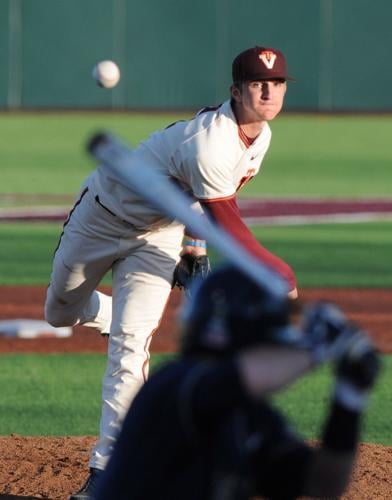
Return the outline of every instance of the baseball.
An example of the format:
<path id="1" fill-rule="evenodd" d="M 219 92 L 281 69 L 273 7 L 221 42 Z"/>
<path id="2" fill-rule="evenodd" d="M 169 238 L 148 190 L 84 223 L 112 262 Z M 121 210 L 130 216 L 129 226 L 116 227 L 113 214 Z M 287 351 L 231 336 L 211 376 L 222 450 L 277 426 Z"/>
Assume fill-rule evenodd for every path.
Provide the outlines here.
<path id="1" fill-rule="evenodd" d="M 117 85 L 120 79 L 120 72 L 119 68 L 115 62 L 108 60 L 97 63 L 93 70 L 93 77 L 99 86 L 106 88 L 112 88 Z"/>

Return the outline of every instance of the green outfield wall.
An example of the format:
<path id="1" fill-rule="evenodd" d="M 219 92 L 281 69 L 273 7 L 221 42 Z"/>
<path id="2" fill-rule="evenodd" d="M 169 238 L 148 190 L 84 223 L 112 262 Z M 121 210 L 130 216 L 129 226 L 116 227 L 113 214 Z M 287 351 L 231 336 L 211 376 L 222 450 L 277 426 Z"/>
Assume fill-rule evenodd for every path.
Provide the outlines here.
<path id="1" fill-rule="evenodd" d="M 38 108 L 115 108 L 138 109 L 190 109 L 220 102 L 226 98 L 230 79 L 230 67 L 233 57 L 240 51 L 255 44 L 276 46 L 287 54 L 289 69 L 298 82 L 291 84 L 285 109 L 317 111 L 392 111 L 392 74 L 391 63 L 392 35 L 392 2 L 388 0 L 208 0 L 0 0 L 0 109 Z M 122 70 L 121 83 L 111 91 L 98 88 L 91 79 L 91 69 L 101 59 L 114 59 Z"/>

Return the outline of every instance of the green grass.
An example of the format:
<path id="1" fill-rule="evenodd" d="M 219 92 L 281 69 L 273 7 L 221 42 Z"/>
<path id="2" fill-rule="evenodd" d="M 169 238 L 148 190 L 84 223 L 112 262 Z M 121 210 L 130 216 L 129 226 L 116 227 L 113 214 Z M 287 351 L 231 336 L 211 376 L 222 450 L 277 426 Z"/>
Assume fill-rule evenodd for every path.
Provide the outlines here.
<path id="1" fill-rule="evenodd" d="M 363 116 L 283 115 L 271 123 L 273 134 L 271 146 L 263 163 L 263 171 L 243 190 L 242 195 L 263 196 L 307 196 L 322 195 L 334 197 L 349 196 L 390 196 L 392 181 L 392 154 L 389 142 L 392 132 L 392 122 L 389 116 Z M 62 193 L 74 194 L 78 191 L 80 184 L 94 166 L 94 162 L 85 153 L 85 143 L 94 131 L 105 129 L 116 133 L 132 145 L 136 145 L 152 132 L 169 124 L 176 120 L 191 117 L 192 113 L 174 114 L 109 113 L 80 112 L 52 113 L 32 113 L 0 114 L 0 159 L 2 174 L 0 193 Z"/>
<path id="2" fill-rule="evenodd" d="M 95 166 L 94 162 L 87 154 L 85 150 L 86 143 L 93 133 L 99 130 L 108 130 L 119 135 L 130 144 L 135 145 L 145 138 L 154 130 L 163 127 L 185 115 L 157 114 L 91 113 L 42 113 L 0 114 L 0 157 L 2 181 L 0 185 L 0 193 L 21 193 L 76 194 L 83 180 Z"/>
<path id="3" fill-rule="evenodd" d="M 254 228 L 255 235 L 267 248 L 281 256 L 292 265 L 297 275 L 299 286 L 329 286 L 388 287 L 392 286 L 392 269 L 390 265 L 390 256 L 392 252 L 392 222 L 371 222 L 373 223 L 309 225 L 305 226 L 273 227 Z"/>
<path id="4" fill-rule="evenodd" d="M 2 380 L 0 423 L 0 434 L 5 435 L 13 433 L 24 435 L 97 435 L 100 409 L 101 380 L 104 372 L 106 356 L 101 354 L 61 354 L 41 355 L 37 354 L 25 355 L 14 354 L 1 356 Z M 331 389 L 331 376 L 328 368 L 323 368 L 302 379 L 276 398 L 276 405 L 283 409 L 292 423 L 307 438 L 317 438 L 324 416 Z M 392 397 L 388 382 L 392 376 L 392 356 L 383 356 L 384 369 L 371 399 L 371 404 L 367 413 L 362 441 L 380 443 L 392 446 L 392 425 L 390 417 L 392 410 Z M 152 355 L 152 371 L 169 357 Z"/>
<path id="5" fill-rule="evenodd" d="M 101 354 L 44 354 L 12 354 L 1 356 L 1 381 L 2 387 L 0 399 L 0 434 L 19 433 L 25 435 L 97 435 L 101 405 L 101 383 L 105 368 L 106 356 Z M 167 357 L 155 355 L 152 360 L 151 369 Z"/>
<path id="6" fill-rule="evenodd" d="M 391 152 L 388 141 L 392 131 L 392 122 L 388 116 L 361 116 L 283 115 L 272 123 L 273 133 L 272 145 L 263 164 L 262 172 L 246 186 L 240 195 L 253 196 L 308 196 L 322 195 L 331 197 L 348 196 L 390 196 L 392 183 Z M 82 181 L 96 164 L 85 153 L 85 143 L 94 131 L 104 128 L 113 131 L 135 146 L 155 130 L 161 128 L 177 119 L 188 118 L 191 114 L 163 114 L 76 112 L 52 113 L 14 113 L 0 114 L 0 161 L 2 168 L 0 194 L 13 193 L 35 194 L 39 193 L 75 195 Z M 256 235 L 265 246 L 289 262 L 296 271 L 300 286 L 392 286 L 392 279 L 388 256 L 391 252 L 390 222 L 381 223 L 254 228 Z M 57 242 L 61 226 L 53 224 L 3 224 L 0 228 L 0 284 L 44 284 L 48 281 L 53 250 Z M 0 200 L 1 205 L 11 203 L 4 198 Z"/>
<path id="7" fill-rule="evenodd" d="M 239 195 L 265 197 L 277 196 L 376 197 L 391 197 L 392 179 L 390 137 L 392 133 L 392 122 L 389 116 L 359 116 L 283 115 L 272 123 L 273 137 L 270 149 L 263 163 L 262 171 Z M 153 131 L 192 114 L 88 113 L 50 113 L 0 113 L 0 156 L 1 172 L 0 195 L 10 193 L 33 194 L 76 194 L 83 180 L 96 165 L 85 151 L 85 143 L 94 131 L 105 129 L 114 132 L 132 145 L 136 145 Z M 105 356 L 96 354 L 80 355 L 15 355 L 2 355 L 0 433 L 6 435 L 13 432 L 28 435 L 98 434 L 101 382 L 105 364 Z M 296 272 L 300 286 L 392 286 L 390 259 L 392 251 L 392 222 L 375 223 L 253 228 L 256 235 L 265 246 L 289 262 Z M 19 224 L 3 223 L 0 227 L 0 284 L 46 284 L 49 279 L 52 256 L 61 231 L 61 224 Z M 330 378 L 327 370 L 321 370 L 302 380 L 276 399 L 307 438 L 317 437 L 329 391 Z M 392 445 L 391 428 L 392 398 L 388 382 L 392 375 L 392 358 L 385 356 L 385 369 L 367 416 L 363 441 Z M 2 197 L 0 205 L 13 204 Z M 157 364 L 162 360 L 152 357 Z"/>
<path id="8" fill-rule="evenodd" d="M 392 160 L 392 151 L 388 144 L 392 129 L 392 120 L 386 116 L 337 116 L 315 115 L 307 116 L 295 115 L 283 116 L 271 124 L 273 133 L 271 146 L 263 164 L 263 173 L 255 177 L 247 186 L 247 193 L 256 196 L 265 195 L 308 196 L 321 195 L 331 197 L 391 196 L 392 172 L 390 167 Z"/>
<path id="9" fill-rule="evenodd" d="M 306 438 L 313 439 L 320 437 L 320 430 L 327 411 L 333 386 L 333 379 L 330 366 L 325 366 L 312 374 L 301 379 L 288 389 L 274 397 L 277 406 L 283 409 L 293 426 Z M 390 382 L 392 378 L 392 356 L 383 356 L 381 374 L 374 389 L 369 397 L 369 406 L 364 415 L 362 441 L 392 446 L 392 422 L 389 416 L 392 409 L 392 395 L 390 389 Z"/>
<path id="10" fill-rule="evenodd" d="M 255 227 L 252 230 L 261 243 L 268 249 L 280 256 L 292 266 L 297 276 L 299 287 L 325 286 L 332 287 L 392 287 L 392 269 L 390 265 L 390 256 L 392 252 L 392 222 L 373 222 L 371 223 L 345 224 L 328 224 L 297 226 Z"/>
<path id="11" fill-rule="evenodd" d="M 5 223 L 0 226 L 0 237 L 1 241 L 0 250 L 0 284 L 18 285 L 29 284 L 47 284 L 49 280 L 53 255 L 55 249 L 61 233 L 62 224 L 20 224 L 18 223 L 12 224 Z"/>
<path id="12" fill-rule="evenodd" d="M 253 228 L 254 233 L 265 246 L 291 264 L 297 275 L 300 287 L 321 286 L 351 286 L 392 287 L 392 269 L 390 265 L 390 257 L 392 253 L 392 222 L 373 222 L 369 223 L 299 226 L 259 227 Z M 0 268 L 1 284 L 47 284 L 50 275 L 52 256 L 61 231 L 61 224 L 37 223 L 38 224 L 8 223 L 0 226 Z M 211 252 L 212 262 L 218 261 L 219 257 L 215 252 Z M 110 283 L 110 278 L 106 276 L 104 284 Z"/>

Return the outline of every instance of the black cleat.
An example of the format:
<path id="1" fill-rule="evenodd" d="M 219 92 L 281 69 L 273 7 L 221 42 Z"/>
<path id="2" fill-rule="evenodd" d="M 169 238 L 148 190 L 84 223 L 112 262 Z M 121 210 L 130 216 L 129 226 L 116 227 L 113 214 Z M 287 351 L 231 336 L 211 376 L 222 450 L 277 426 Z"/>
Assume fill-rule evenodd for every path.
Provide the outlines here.
<path id="1" fill-rule="evenodd" d="M 80 490 L 76 493 L 70 496 L 68 500 L 88 500 L 93 499 L 96 492 L 96 488 L 99 476 L 103 471 L 94 468 L 90 468 L 90 472 L 89 476 L 84 484 Z"/>

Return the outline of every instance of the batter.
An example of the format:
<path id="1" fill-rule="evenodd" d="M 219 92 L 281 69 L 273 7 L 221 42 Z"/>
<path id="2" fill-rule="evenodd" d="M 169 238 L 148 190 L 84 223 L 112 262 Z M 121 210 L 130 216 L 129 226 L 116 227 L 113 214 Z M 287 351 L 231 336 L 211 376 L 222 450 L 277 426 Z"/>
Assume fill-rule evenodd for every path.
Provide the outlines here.
<path id="1" fill-rule="evenodd" d="M 361 419 L 367 405 L 367 400 L 379 373 L 379 358 L 368 337 L 357 325 L 353 325 L 335 305 L 326 303 L 314 303 L 301 312 L 302 328 L 294 328 L 291 319 L 291 305 L 286 298 L 278 298 L 231 267 L 226 267 L 215 271 L 204 280 L 191 297 L 183 314 L 182 339 L 179 356 L 154 374 L 137 395 L 126 417 L 112 456 L 97 485 L 96 500 L 246 500 L 255 499 L 286 500 L 298 498 L 339 498 L 349 482 L 360 440 Z M 273 404 L 270 396 L 329 360 L 333 362 L 334 390 L 321 430 L 319 447 L 310 446 L 293 428 L 293 424 Z"/>

